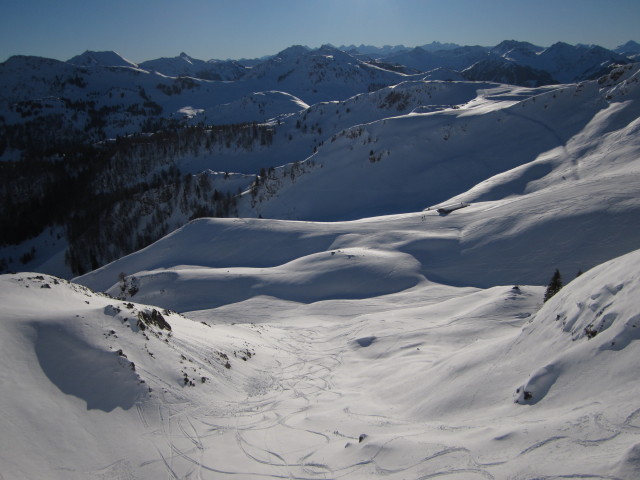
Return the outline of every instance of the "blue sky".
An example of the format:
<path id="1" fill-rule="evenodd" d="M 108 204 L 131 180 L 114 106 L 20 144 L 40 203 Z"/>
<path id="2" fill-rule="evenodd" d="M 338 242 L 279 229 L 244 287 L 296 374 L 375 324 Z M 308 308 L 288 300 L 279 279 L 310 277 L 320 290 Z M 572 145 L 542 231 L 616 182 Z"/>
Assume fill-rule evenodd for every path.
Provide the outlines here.
<path id="1" fill-rule="evenodd" d="M 557 42 L 598 44 L 611 49 L 629 40 L 640 41 L 640 0 L 295 0 L 2 0 L 0 19 L 0 62 L 14 54 L 35 55 L 65 60 L 86 50 L 113 50 L 135 62 L 166 56 L 175 56 L 183 51 L 196 58 L 252 58 L 275 53 L 296 43 L 316 48 L 322 44 L 421 45 L 432 41 L 451 42 L 467 45 L 494 45 L 505 39 L 521 40 L 547 46 Z"/>

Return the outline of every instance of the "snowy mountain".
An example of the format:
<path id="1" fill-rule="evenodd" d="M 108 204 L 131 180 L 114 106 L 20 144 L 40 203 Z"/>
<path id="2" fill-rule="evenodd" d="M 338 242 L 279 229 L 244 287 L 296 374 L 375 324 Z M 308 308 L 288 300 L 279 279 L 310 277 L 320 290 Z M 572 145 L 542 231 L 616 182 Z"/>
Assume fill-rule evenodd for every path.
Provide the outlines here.
<path id="1" fill-rule="evenodd" d="M 591 78 L 596 78 L 606 73 L 612 65 L 629 63 L 629 59 L 624 56 L 598 46 L 570 45 L 562 42 L 558 42 L 534 56 L 522 56 L 517 60 L 523 65 L 546 71 L 559 82 L 564 83 L 573 82 Z"/>
<path id="2" fill-rule="evenodd" d="M 630 41 L 618 47 L 614 51 L 619 54 L 623 55 L 633 60 L 637 60 L 640 55 L 640 44 L 634 41 Z"/>
<path id="3" fill-rule="evenodd" d="M 386 95 L 398 114 L 375 121 L 370 117 L 359 125 L 343 130 L 322 145 L 310 160 L 320 167 L 260 203 L 258 211 L 267 217 L 312 220 L 354 219 L 369 216 L 374 212 L 389 213 L 419 209 L 444 201 L 467 190 L 488 177 L 528 163 L 552 149 L 564 146 L 605 111 L 619 112 L 622 119 L 619 124 L 624 128 L 636 112 L 637 77 L 636 73 L 623 82 L 628 91 L 623 97 L 606 98 L 623 87 L 606 87 L 601 91 L 596 81 L 578 85 L 547 87 L 537 90 L 501 87 L 494 84 L 434 84 L 453 95 L 441 102 L 433 98 L 431 110 L 404 100 L 404 93 L 395 95 L 389 91 Z M 319 193 L 331 191 L 330 201 L 308 203 L 303 200 L 310 188 Z M 408 108 L 407 115 L 394 107 Z M 400 144 L 397 138 L 411 139 Z M 353 188 L 362 193 L 353 196 Z M 636 67 L 625 72 L 638 72 Z M 398 177 L 398 184 L 389 180 Z"/>
<path id="4" fill-rule="evenodd" d="M 431 51 L 452 64 L 479 56 L 465 72 L 441 67 L 414 76 L 373 65 L 332 47 L 292 47 L 252 68 L 237 81 L 217 81 L 165 72 L 134 65 L 110 65 L 109 54 L 79 65 L 34 57 L 13 57 L 0 66 L 0 199 L 0 269 L 25 271 L 0 275 L 0 391 L 1 393 L 0 478 L 250 478 L 598 478 L 636 480 L 640 474 L 640 412 L 638 408 L 640 249 L 640 63 L 613 67 L 610 54 L 594 47 L 557 45 L 549 49 L 509 40 L 489 51 L 479 47 Z M 607 70 L 607 75 L 575 83 L 522 86 L 550 68 L 565 76 Z M 546 301 L 545 285 L 559 274 L 565 286 Z M 186 54 L 172 62 L 202 66 Z"/>
<path id="5" fill-rule="evenodd" d="M 249 121 L 255 114 L 267 119 L 269 113 L 280 116 L 266 124 L 191 129 L 180 135 L 143 136 L 88 155 L 114 158 L 101 165 L 96 181 L 81 183 L 88 201 L 82 202 L 84 213 L 76 212 L 67 261 L 77 273 L 85 272 L 150 243 L 197 216 L 235 213 L 244 216 L 333 221 L 418 210 L 459 195 L 488 178 L 527 164 L 551 149 L 560 147 L 579 132 L 614 100 L 606 98 L 628 81 L 631 70 L 622 70 L 601 84 L 594 82 L 570 86 L 551 86 L 535 89 L 476 82 L 407 82 L 339 102 L 324 102 L 307 108 L 299 98 L 277 92 L 258 94 L 212 109 L 219 117 L 192 107 L 178 109 L 177 114 L 190 123 Z M 210 170 L 222 178 L 233 172 L 244 174 L 231 190 L 228 184 L 207 183 L 208 191 L 190 190 L 185 177 Z M 41 183 L 52 186 L 51 198 L 57 198 L 70 188 L 66 174 L 44 163 Z M 36 243 L 26 243 L 21 252 L 3 251 L 6 268 L 23 268 L 18 259 L 32 260 L 32 249 L 43 251 Z M 5 212 L 7 226 L 34 209 L 32 201 L 12 200 Z M 51 215 L 45 215 L 26 230 L 5 229 L 20 241 L 20 235 L 39 235 L 38 224 L 47 226 Z M 11 178 L 4 190 L 8 196 L 33 180 L 33 173 L 22 180 Z M 330 192 L 329 201 L 317 202 L 309 192 Z M 111 195 L 108 209 L 91 192 Z M 33 265 L 41 265 L 45 259 L 36 254 Z M 453 169 L 444 167 L 450 161 L 457 166 Z M 628 99 L 635 102 L 631 88 Z M 63 203 L 59 216 L 65 216 Z"/>
<path id="6" fill-rule="evenodd" d="M 328 45 L 311 51 L 303 46 L 290 47 L 263 63 L 252 68 L 244 81 L 258 81 L 269 89 L 285 91 L 294 95 L 309 104 L 335 100 L 344 100 L 359 93 L 376 90 L 382 87 L 396 84 L 413 77 L 394 71 L 389 71 L 361 61 L 351 55 Z"/>
<path id="7" fill-rule="evenodd" d="M 151 132 L 168 125 L 181 126 L 203 122 L 209 124 L 219 121 L 225 124 L 241 121 L 263 121 L 284 113 L 293 113 L 300 109 L 299 100 L 284 102 L 274 96 L 273 111 L 270 102 L 264 102 L 249 115 L 240 113 L 233 118 L 221 118 L 223 109 L 217 108 L 230 102 L 238 102 L 258 91 L 257 84 L 249 82 L 217 82 L 187 77 L 171 77 L 132 67 L 108 67 L 97 65 L 90 67 L 79 67 L 67 63 L 33 57 L 13 57 L 0 66 L 0 83 L 3 87 L 4 94 L 0 101 L 3 124 L 7 126 L 6 148 L 24 150 L 30 147 L 45 150 L 59 148 L 60 144 L 91 140 L 95 142 L 136 132 Z"/>
<path id="8" fill-rule="evenodd" d="M 138 65 L 126 59 L 115 52 L 111 51 L 96 52 L 87 50 L 82 54 L 73 57 L 66 62 L 77 66 L 94 67 L 92 66 L 115 67 L 130 67 L 137 68 Z"/>
<path id="9" fill-rule="evenodd" d="M 381 61 L 402 65 L 425 72 L 438 68 L 447 68 L 461 72 L 479 64 L 483 71 L 482 80 L 501 82 L 503 78 L 509 78 L 511 82 L 524 78 L 523 82 L 517 85 L 529 85 L 533 77 L 538 82 L 544 81 L 545 84 L 574 82 L 596 78 L 607 73 L 614 65 L 629 63 L 631 59 L 624 53 L 611 51 L 598 46 L 571 45 L 559 42 L 548 48 L 543 48 L 527 42 L 509 40 L 502 42 L 494 47 L 467 46 L 437 50 L 417 47 L 409 51 L 403 51 L 382 57 Z M 628 43 L 631 55 L 634 45 Z M 497 69 L 497 62 L 502 61 L 502 67 Z M 491 72 L 495 72 L 495 76 L 490 77 Z M 508 67 L 509 73 L 504 72 Z"/>
<path id="10" fill-rule="evenodd" d="M 455 70 L 462 70 L 477 62 L 486 58 L 487 54 L 487 49 L 482 47 L 459 47 L 452 49 L 433 51 L 427 50 L 421 47 L 416 47 L 409 51 L 390 55 L 383 58 L 384 62 L 396 63 L 425 72 L 439 68 L 445 68 Z"/>
<path id="11" fill-rule="evenodd" d="M 233 81 L 242 78 L 247 72 L 247 68 L 237 62 L 231 61 L 222 61 L 212 60 L 206 61 L 195 59 L 183 52 L 178 57 L 149 60 L 141 63 L 140 67 L 146 70 L 158 72 L 170 77 L 186 76 L 208 80 L 227 81 Z"/>
<path id="12" fill-rule="evenodd" d="M 113 52 L 86 52 L 66 62 L 30 57 L 12 57 L 0 66 L 0 83 L 4 92 L 0 105 L 3 124 L 8 126 L 8 137 L 1 146 L 13 158 L 26 148 L 26 129 L 37 133 L 31 136 L 47 150 L 61 143 L 50 136 L 54 130 L 65 143 L 76 137 L 94 141 L 137 132 L 157 130 L 161 126 L 242 121 L 264 121 L 282 114 L 297 112 L 295 106 L 286 113 L 279 102 L 271 111 L 267 102 L 253 114 L 226 117 L 224 105 L 240 102 L 257 92 L 279 91 L 296 97 L 306 104 L 347 99 L 357 94 L 415 79 L 450 80 L 469 79 L 526 85 L 578 81 L 608 73 L 615 63 L 628 63 L 628 58 L 595 46 L 573 46 L 559 43 L 543 51 L 527 42 L 506 41 L 491 49 L 480 47 L 460 47 L 429 51 L 420 47 L 386 57 L 375 63 L 366 63 L 329 45 L 313 50 L 303 47 L 291 47 L 250 69 L 233 62 L 201 61 L 182 53 L 179 57 L 153 60 L 136 65 Z M 415 71 L 427 72 L 421 76 L 410 73 Z"/>
<path id="13" fill-rule="evenodd" d="M 515 62 L 520 62 L 524 59 L 531 59 L 546 49 L 532 44 L 528 42 L 517 41 L 513 40 L 505 40 L 488 51 L 493 54 Z"/>
<path id="14" fill-rule="evenodd" d="M 238 199 L 238 215 L 333 222 L 329 224 L 292 223 L 290 228 L 299 229 L 302 249 L 313 248 L 309 238 L 321 237 L 320 246 L 358 250 L 389 245 L 420 262 L 422 276 L 448 284 L 484 287 L 509 284 L 543 284 L 554 267 L 576 273 L 633 250 L 640 240 L 637 222 L 640 218 L 638 144 L 638 67 L 621 71 L 617 82 L 600 90 L 597 83 L 553 89 L 521 101 L 500 97 L 507 92 L 498 88 L 484 90 L 484 98 L 471 100 L 466 107 L 389 118 L 348 130 L 321 148 L 306 164 L 307 169 L 294 176 L 289 169 L 276 168 Z M 161 252 L 181 250 L 173 242 L 195 243 L 181 238 L 216 237 L 220 243 L 223 233 L 193 234 L 205 226 L 187 226 L 152 246 L 90 274 L 84 282 L 93 289 L 108 290 L 119 272 L 141 272 L 141 295 L 144 302 L 162 304 L 162 298 L 145 296 L 145 283 L 180 265 L 228 266 L 225 260 L 240 237 L 261 238 L 243 229 L 254 224 L 244 220 L 239 223 L 220 224 L 224 231 L 241 229 L 226 247 L 206 253 L 192 248 L 175 264 L 164 264 Z M 251 249 L 259 258 L 252 260 L 243 249 L 241 260 L 271 267 L 296 260 L 295 239 L 277 238 L 262 241 L 266 245 L 287 243 L 289 258 L 264 259 L 260 248 Z M 419 212 L 426 206 L 464 201 L 471 206 L 450 215 L 441 215 L 434 209 L 401 217 L 375 218 L 376 213 Z M 394 147 L 391 142 L 401 131 L 415 142 Z M 359 219 L 374 216 L 370 221 L 335 223 L 336 218 Z M 525 133 L 531 140 L 526 149 L 522 139 Z M 256 280 L 250 291 L 257 291 L 262 280 Z M 417 131 L 433 133 L 418 140 Z M 355 227 L 361 227 L 357 236 L 347 234 Z M 232 295 L 216 286 L 221 296 Z M 181 305 L 168 304 L 169 308 L 183 309 Z M 273 229 L 273 222 L 265 222 L 265 228 Z M 558 115 L 571 110 L 574 116 Z M 215 294 L 207 299 L 215 303 Z M 189 298 L 186 291 L 179 298 Z"/>
<path id="15" fill-rule="evenodd" d="M 362 44 L 358 46 L 354 45 L 343 45 L 337 48 L 350 54 L 355 56 L 360 55 L 364 55 L 373 58 L 377 58 L 408 50 L 410 49 L 402 45 L 386 45 L 382 47 Z"/>
<path id="16" fill-rule="evenodd" d="M 409 51 L 413 49 L 402 45 L 386 45 L 382 47 L 361 44 L 360 46 L 352 45 L 346 46 L 344 45 L 337 48 L 355 56 L 368 56 L 371 58 L 377 59 Z M 431 42 L 431 43 L 418 46 L 420 49 L 428 51 L 433 51 L 452 50 L 461 47 L 460 45 L 452 43 L 443 43 L 436 41 Z"/>
<path id="17" fill-rule="evenodd" d="M 556 83 L 548 72 L 521 65 L 515 62 L 501 58 L 490 57 L 490 58 L 478 62 L 460 72 L 465 79 L 473 81 L 492 81 L 506 84 L 528 86 L 533 87 L 553 84 Z"/>

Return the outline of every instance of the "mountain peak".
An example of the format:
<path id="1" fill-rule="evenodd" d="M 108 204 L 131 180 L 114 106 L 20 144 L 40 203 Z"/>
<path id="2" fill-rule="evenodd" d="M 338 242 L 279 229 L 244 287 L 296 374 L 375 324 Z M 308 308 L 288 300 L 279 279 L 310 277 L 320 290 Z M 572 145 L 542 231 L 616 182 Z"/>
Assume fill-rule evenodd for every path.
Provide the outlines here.
<path id="1" fill-rule="evenodd" d="M 300 45 L 293 45 L 279 52 L 275 57 L 284 58 L 288 58 L 300 56 L 307 54 L 310 50 L 308 47 Z"/>
<path id="2" fill-rule="evenodd" d="M 201 63 L 204 61 L 194 59 L 184 52 L 181 52 L 177 58 L 179 60 L 187 63 L 191 65 L 193 65 L 196 63 Z"/>
<path id="3" fill-rule="evenodd" d="M 0 64 L 1 65 L 9 67 L 23 67 L 21 66 L 35 67 L 46 64 L 50 65 L 55 64 L 62 64 L 66 63 L 58 60 L 37 56 L 21 55 L 13 55 L 4 62 Z"/>
<path id="4" fill-rule="evenodd" d="M 73 57 L 67 61 L 67 63 L 78 66 L 105 66 L 110 67 L 114 66 L 127 67 L 133 67 L 137 69 L 138 65 L 130 61 L 113 51 L 93 51 L 87 50 L 79 55 Z"/>
<path id="5" fill-rule="evenodd" d="M 629 56 L 630 55 L 636 55 L 640 54 L 640 43 L 630 40 L 624 44 L 619 46 L 614 49 L 615 52 L 620 54 Z"/>
<path id="6" fill-rule="evenodd" d="M 502 55 L 511 51 L 516 50 L 522 52 L 532 52 L 536 53 L 544 50 L 544 48 L 535 45 L 529 42 L 523 41 L 510 40 L 506 40 L 501 42 L 490 50 L 492 53 L 496 53 Z"/>

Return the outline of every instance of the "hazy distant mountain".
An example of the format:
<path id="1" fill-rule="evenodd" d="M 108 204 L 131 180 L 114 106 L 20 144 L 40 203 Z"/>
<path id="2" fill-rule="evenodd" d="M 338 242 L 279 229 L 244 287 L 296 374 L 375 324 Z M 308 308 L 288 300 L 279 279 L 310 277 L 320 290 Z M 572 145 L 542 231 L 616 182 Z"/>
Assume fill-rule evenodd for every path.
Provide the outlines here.
<path id="1" fill-rule="evenodd" d="M 557 83 L 548 72 L 519 64 L 501 57 L 492 57 L 480 61 L 460 72 L 462 76 L 468 80 L 477 81 L 491 81 L 508 84 L 535 87 Z"/>
<path id="2" fill-rule="evenodd" d="M 360 46 L 351 45 L 336 47 L 350 54 L 360 54 L 369 56 L 373 58 L 377 58 L 408 50 L 410 49 L 402 45 L 386 45 L 382 47 L 361 44 Z"/>
<path id="3" fill-rule="evenodd" d="M 539 47 L 528 42 L 524 42 L 512 40 L 502 42 L 489 50 L 489 52 L 493 54 L 514 62 L 521 63 L 524 61 L 531 61 L 540 53 L 545 50 L 544 47 Z"/>
<path id="4" fill-rule="evenodd" d="M 358 54 L 371 56 L 373 58 L 377 58 L 386 57 L 408 51 L 412 50 L 412 48 L 401 45 L 386 45 L 382 47 L 367 45 L 363 45 L 357 46 L 353 45 L 345 46 L 344 45 L 337 48 L 352 54 Z M 422 50 L 431 51 L 450 50 L 460 47 L 460 45 L 451 43 L 443 43 L 435 41 L 431 43 L 419 46 Z"/>
<path id="5" fill-rule="evenodd" d="M 617 53 L 625 56 L 635 60 L 640 56 L 640 43 L 634 41 L 630 41 L 620 46 L 613 50 Z"/>
<path id="6" fill-rule="evenodd" d="M 358 93 L 374 90 L 386 86 L 398 83 L 410 78 L 396 71 L 391 71 L 368 64 L 332 46 L 326 45 L 314 50 L 298 45 L 284 50 L 268 60 L 252 68 L 243 81 L 259 83 L 270 90 L 284 90 L 310 104 L 322 101 L 343 100 Z"/>
<path id="7" fill-rule="evenodd" d="M 461 47 L 461 45 L 453 43 L 443 43 L 436 41 L 434 41 L 428 44 L 420 45 L 420 49 L 421 48 L 428 51 L 433 51 L 452 50 Z"/>
<path id="8" fill-rule="evenodd" d="M 206 61 L 195 59 L 183 52 L 179 56 L 170 58 L 162 58 L 146 61 L 139 64 L 140 68 L 161 73 L 168 76 L 187 76 L 209 80 L 226 81 L 237 80 L 243 77 L 247 71 L 246 67 L 235 61 L 222 61 L 212 60 Z"/>
<path id="9" fill-rule="evenodd" d="M 624 56 L 598 46 L 574 46 L 563 42 L 559 42 L 534 55 L 521 55 L 516 60 L 523 65 L 546 71 L 558 82 L 572 82 L 590 78 L 594 78 L 607 72 L 613 65 L 629 63 L 629 59 Z"/>
<path id="10" fill-rule="evenodd" d="M 106 51 L 98 52 L 88 50 L 81 54 L 73 57 L 66 62 L 78 66 L 120 66 L 137 68 L 138 65 L 126 59 L 115 52 L 111 51 Z"/>
<path id="11" fill-rule="evenodd" d="M 487 49 L 483 47 L 459 47 L 451 49 L 435 51 L 428 51 L 421 47 L 417 47 L 411 50 L 387 56 L 381 59 L 386 62 L 401 64 L 411 68 L 426 72 L 438 68 L 446 68 L 454 70 L 461 70 L 487 57 Z"/>

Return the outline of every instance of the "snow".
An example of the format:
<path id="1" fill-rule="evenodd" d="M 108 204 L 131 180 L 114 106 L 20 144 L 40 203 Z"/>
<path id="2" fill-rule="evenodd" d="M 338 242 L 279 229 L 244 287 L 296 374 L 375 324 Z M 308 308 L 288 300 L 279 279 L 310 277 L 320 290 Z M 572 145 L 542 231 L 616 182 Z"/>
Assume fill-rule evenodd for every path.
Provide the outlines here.
<path id="1" fill-rule="evenodd" d="M 346 97 L 362 86 L 360 76 L 342 90 L 342 100 L 308 105 L 309 97 L 288 90 L 302 74 L 277 82 L 283 90 L 249 90 L 251 81 L 241 86 L 198 80 L 201 91 L 165 99 L 172 112 L 195 116 L 271 114 L 283 123 L 275 148 L 213 159 L 181 158 L 184 170 L 245 162 L 238 169 L 274 164 L 276 174 L 254 198 L 246 191 L 238 205 L 245 218 L 195 220 L 145 248 L 69 282 L 46 274 L 25 272 L 0 276 L 0 477 L 21 479 L 150 478 L 393 478 L 598 478 L 636 480 L 640 474 L 640 414 L 637 375 L 640 365 L 640 249 L 640 168 L 638 67 L 631 65 L 600 81 L 528 89 L 491 83 L 424 81 L 375 70 L 384 79 L 408 80 L 374 92 Z M 293 61 L 304 59 L 304 76 L 337 65 L 319 98 L 328 96 L 358 61 L 329 47 L 313 52 L 299 46 L 280 53 L 261 69 L 285 73 Z M 38 254 L 28 268 L 58 269 L 64 245 L 53 230 L 31 241 Z M 68 63 L 15 57 L 2 66 L 27 75 L 41 67 L 72 73 Z M 556 267 L 562 272 L 566 287 L 543 304 L 544 286 Z M 149 87 L 172 78 L 129 67 L 118 67 Z M 212 181 L 244 186 L 250 177 L 209 172 Z M 115 70 L 86 72 L 92 82 L 110 83 Z M 303 118 L 316 131 L 305 134 L 292 126 Z M 437 206 L 465 204 L 464 208 L 440 215 Z M 47 92 L 44 78 L 31 92 Z M 451 51 L 452 62 L 469 51 Z"/>
<path id="2" fill-rule="evenodd" d="M 636 306 L 640 287 L 640 252 L 634 252 L 585 272 L 542 306 L 543 287 L 499 286 L 487 289 L 451 287 L 422 279 L 397 291 L 380 294 L 376 284 L 398 285 L 398 276 L 369 281 L 344 272 L 336 275 L 357 285 L 361 294 L 348 299 L 327 287 L 322 262 L 358 262 L 357 254 L 372 255 L 372 251 L 326 251 L 322 261 L 314 254 L 297 267 L 277 267 L 281 281 L 304 282 L 307 292 L 322 291 L 323 301 L 305 298 L 293 288 L 257 294 L 242 300 L 230 297 L 223 304 L 177 314 L 165 313 L 171 332 L 151 325 L 142 332 L 135 322 L 136 312 L 153 308 L 109 298 L 54 278 L 27 273 L 1 276 L 3 404 L 2 473 L 10 478 L 85 478 L 93 476 L 151 478 L 161 476 L 215 478 L 337 478 L 427 478 L 438 474 L 462 478 L 529 478 L 575 476 L 634 479 L 638 471 L 639 417 L 636 381 L 640 324 Z M 224 269 L 184 267 L 175 270 L 190 278 L 191 298 L 205 298 L 225 283 L 211 284 L 211 276 Z M 160 287 L 173 292 L 177 279 L 159 275 L 133 298 Z M 399 266 L 396 254 L 379 255 L 380 267 L 412 272 L 411 262 Z M 42 452 L 34 462 L 26 459 L 32 449 Z M 239 275 L 257 267 L 228 268 Z"/>
<path id="3" fill-rule="evenodd" d="M 0 258 L 6 261 L 5 269 L 8 271 L 29 270 L 44 272 L 64 278 L 69 278 L 73 275 L 70 269 L 65 263 L 65 252 L 68 247 L 68 243 L 64 235 L 64 230 L 60 227 L 53 227 L 46 230 L 36 237 L 28 240 L 18 245 L 6 245 L 0 247 Z"/>

